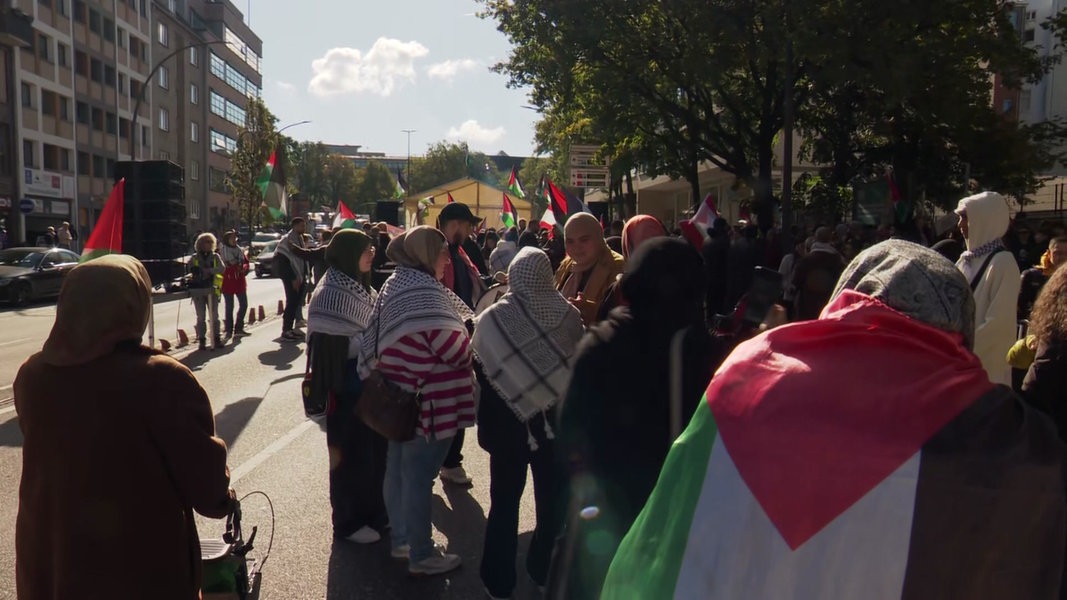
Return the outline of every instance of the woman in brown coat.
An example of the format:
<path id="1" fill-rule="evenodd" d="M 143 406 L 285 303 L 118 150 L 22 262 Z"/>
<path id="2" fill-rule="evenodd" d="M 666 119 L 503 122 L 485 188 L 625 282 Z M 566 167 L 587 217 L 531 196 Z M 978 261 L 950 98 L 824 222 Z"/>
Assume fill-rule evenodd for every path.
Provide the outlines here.
<path id="1" fill-rule="evenodd" d="M 211 518 L 226 517 L 233 505 L 224 443 L 215 436 L 212 412 L 208 397 L 186 366 L 139 343 L 150 314 L 151 284 L 144 266 L 130 256 L 110 255 L 82 264 L 69 273 L 59 299 L 56 321 L 42 351 L 30 357 L 20 370 L 14 384 L 15 403 L 24 440 L 20 503 L 16 527 L 16 575 L 19 600 L 116 598 L 197 599 L 200 585 L 200 548 L 192 510 Z"/>

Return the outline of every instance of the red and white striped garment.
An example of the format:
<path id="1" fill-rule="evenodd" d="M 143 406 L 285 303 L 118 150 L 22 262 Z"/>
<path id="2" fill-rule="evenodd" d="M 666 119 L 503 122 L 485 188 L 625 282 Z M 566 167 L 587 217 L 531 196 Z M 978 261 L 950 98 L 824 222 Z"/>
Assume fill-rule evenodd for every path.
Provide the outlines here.
<path id="1" fill-rule="evenodd" d="M 407 391 L 421 391 L 420 421 L 415 434 L 440 439 L 454 436 L 459 429 L 474 426 L 476 418 L 470 338 L 465 332 L 438 329 L 406 335 L 381 353 L 378 368 L 385 377 Z"/>

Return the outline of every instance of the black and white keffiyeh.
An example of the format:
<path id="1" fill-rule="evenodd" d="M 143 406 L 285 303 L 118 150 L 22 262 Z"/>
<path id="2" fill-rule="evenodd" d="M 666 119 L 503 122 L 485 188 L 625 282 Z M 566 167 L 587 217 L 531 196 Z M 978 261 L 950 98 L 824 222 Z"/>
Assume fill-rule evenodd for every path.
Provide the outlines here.
<path id="1" fill-rule="evenodd" d="M 326 272 L 322 280 L 313 291 L 308 309 L 308 334 L 317 333 L 351 337 L 361 334 L 370 323 L 377 295 L 373 290 L 368 291 L 362 283 L 353 279 L 338 269 L 330 268 Z"/>
<path id="2" fill-rule="evenodd" d="M 467 332 L 465 322 L 474 318 L 473 313 L 461 299 L 430 275 L 420 270 L 399 265 L 382 287 L 371 320 L 371 325 L 363 337 L 360 371 L 362 376 L 366 376 L 376 366 L 380 352 L 405 336 L 413 333 L 439 330 Z"/>
<path id="3" fill-rule="evenodd" d="M 570 380 L 573 355 L 584 330 L 579 312 L 555 289 L 552 268 L 547 256 L 541 249 L 526 247 L 519 251 L 508 269 L 509 292 L 478 317 L 472 342 L 473 349 L 489 382 L 523 423 L 554 406 L 565 394 Z"/>

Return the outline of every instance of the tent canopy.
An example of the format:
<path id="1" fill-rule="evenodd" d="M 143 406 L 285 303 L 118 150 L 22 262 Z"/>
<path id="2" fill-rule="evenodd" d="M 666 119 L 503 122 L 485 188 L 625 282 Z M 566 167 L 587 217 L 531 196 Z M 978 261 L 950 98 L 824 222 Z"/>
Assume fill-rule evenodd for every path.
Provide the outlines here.
<path id="1" fill-rule="evenodd" d="M 421 199 L 432 196 L 435 202 L 429 206 L 428 214 L 422 224 L 435 225 L 441 210 L 447 202 L 447 197 L 450 192 L 455 201 L 467 205 L 474 214 L 485 219 L 485 227 L 498 229 L 504 226 L 500 216 L 503 203 L 503 194 L 507 193 L 520 218 L 530 220 L 532 205 L 526 200 L 514 197 L 511 193 L 476 179 L 466 177 L 412 195 L 404 203 L 408 225 L 413 224 L 418 210 L 418 203 Z"/>

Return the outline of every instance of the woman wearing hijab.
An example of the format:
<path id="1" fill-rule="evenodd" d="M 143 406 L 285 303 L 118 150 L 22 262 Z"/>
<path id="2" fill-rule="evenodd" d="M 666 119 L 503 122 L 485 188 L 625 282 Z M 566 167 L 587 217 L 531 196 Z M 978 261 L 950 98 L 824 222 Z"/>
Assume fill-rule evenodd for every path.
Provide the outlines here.
<path id="1" fill-rule="evenodd" d="M 658 219 L 650 215 L 637 215 L 626 222 L 621 237 L 621 252 L 624 260 L 629 260 L 638 246 L 646 241 L 659 237 L 667 236 L 667 230 Z M 597 321 L 603 321 L 614 308 L 623 302 L 618 283 L 619 276 L 609 287 L 598 310 Z"/>
<path id="2" fill-rule="evenodd" d="M 391 530 L 392 556 L 399 559 L 408 558 L 411 575 L 435 575 L 459 568 L 461 560 L 458 555 L 442 553 L 432 542 L 431 509 L 432 486 L 457 432 L 475 424 L 474 379 L 467 323 L 473 319 L 473 314 L 463 301 L 440 282 L 446 269 L 451 267 L 447 241 L 441 231 L 420 225 L 391 240 L 387 252 L 397 268 L 382 287 L 371 321 L 375 323 L 363 336 L 360 372 L 365 375 L 376 366 L 384 377 L 406 391 L 419 393 L 420 413 L 414 439 L 406 442 L 389 441 L 384 492 Z"/>
<path id="3" fill-rule="evenodd" d="M 313 291 L 308 309 L 308 352 L 315 394 L 331 394 L 333 401 L 326 417 L 326 428 L 330 465 L 330 494 L 334 537 L 364 544 L 378 541 L 387 521 L 383 492 L 387 443 L 385 439 L 367 426 L 354 413 L 360 390 L 356 368 L 363 335 L 370 322 L 377 295 L 370 285 L 371 270 L 375 252 L 373 240 L 361 231 L 346 228 L 334 235 L 325 251 L 326 271 L 320 283 Z"/>
<path id="4" fill-rule="evenodd" d="M 22 366 L 14 384 L 15 405 L 23 437 L 23 461 L 16 532 L 16 579 L 19 598 L 96 598 L 123 595 L 129 597 L 190 600 L 198 597 L 200 585 L 200 550 L 193 510 L 209 518 L 224 518 L 232 508 L 225 444 L 216 437 L 210 400 L 189 369 L 168 356 L 139 344 L 150 315 L 151 283 L 143 264 L 130 256 L 110 255 L 82 264 L 68 273 L 58 302 L 56 321 L 42 351 L 30 357 Z M 143 551 L 149 539 L 152 551 Z"/>
<path id="5" fill-rule="evenodd" d="M 518 252 L 508 269 L 509 292 L 478 317 L 472 342 L 481 390 L 478 418 L 478 443 L 490 454 L 491 496 L 480 575 L 490 598 L 510 598 L 516 583 L 515 563 L 520 503 L 529 467 L 533 476 L 537 517 L 537 523 L 527 556 L 526 570 L 537 585 L 544 585 L 560 517 L 556 505 L 560 489 L 551 423 L 555 417 L 555 407 L 568 388 L 573 354 L 584 331 L 578 311 L 555 290 L 550 261 L 542 250 L 526 247 Z"/>
<path id="6" fill-rule="evenodd" d="M 719 355 L 704 325 L 705 271 L 700 254 L 682 239 L 662 237 L 644 242 L 631 258 L 621 281 L 621 290 L 629 305 L 612 310 L 607 320 L 594 326 L 579 345 L 567 394 L 560 408 L 558 449 L 569 473 L 569 500 L 566 550 L 554 557 L 552 590 L 557 593 L 565 585 L 569 598 L 596 598 L 617 546 L 651 493 L 672 441 L 671 380 L 672 343 L 680 332 L 682 422 L 694 411 Z"/>
<path id="7" fill-rule="evenodd" d="M 582 212 L 571 216 L 567 221 L 564 232 L 567 257 L 562 261 L 555 275 L 556 286 L 566 299 L 578 308 L 582 315 L 583 323 L 588 326 L 595 322 L 600 304 L 608 287 L 622 271 L 625 263 L 622 256 L 614 252 L 606 245 L 603 230 L 598 220 L 591 214 Z"/>

